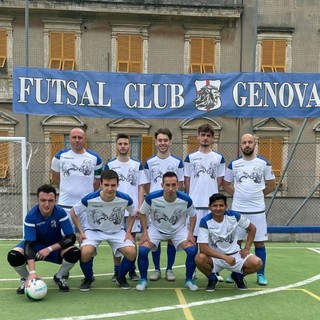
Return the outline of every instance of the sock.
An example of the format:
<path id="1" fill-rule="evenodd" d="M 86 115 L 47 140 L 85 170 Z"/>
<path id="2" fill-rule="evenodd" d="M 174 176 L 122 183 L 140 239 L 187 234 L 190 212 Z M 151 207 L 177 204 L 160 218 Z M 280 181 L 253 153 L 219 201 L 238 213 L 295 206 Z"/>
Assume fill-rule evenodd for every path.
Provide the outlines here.
<path id="1" fill-rule="evenodd" d="M 93 258 L 92 258 L 87 262 L 85 263 L 80 261 L 80 266 L 83 273 L 85 277 L 85 278 L 89 279 L 93 279 Z"/>
<path id="2" fill-rule="evenodd" d="M 134 261 L 131 261 L 124 257 L 123 258 L 121 262 L 119 273 L 118 277 L 120 278 L 124 278 L 129 271 L 130 269 L 131 271 L 133 264 L 134 266 Z"/>
<path id="3" fill-rule="evenodd" d="M 218 281 L 217 277 L 215 273 L 212 273 L 208 276 L 206 277 L 210 280 L 214 280 Z"/>
<path id="4" fill-rule="evenodd" d="M 160 272 L 160 263 L 161 247 L 161 243 L 159 243 L 159 245 L 156 251 L 152 251 L 152 257 L 155 269 L 155 270 L 159 270 Z"/>
<path id="5" fill-rule="evenodd" d="M 143 279 L 147 279 L 147 272 L 149 265 L 148 255 L 150 251 L 150 249 L 146 247 L 142 246 L 140 246 L 139 249 L 138 262 L 138 266 L 141 278 Z"/>
<path id="6" fill-rule="evenodd" d="M 243 279 L 244 277 L 245 276 L 241 273 L 232 272 L 233 277 L 236 279 Z"/>
<path id="7" fill-rule="evenodd" d="M 13 267 L 13 268 L 19 275 L 22 278 L 27 279 L 29 275 L 29 273 L 27 269 L 26 264 L 22 264 L 24 265 Z"/>
<path id="8" fill-rule="evenodd" d="M 63 258 L 62 263 L 56 275 L 57 275 L 58 278 L 62 278 L 62 277 L 67 275 L 70 270 L 72 269 L 75 264 L 76 263 L 72 263 L 68 262 L 64 259 Z"/>
<path id="9" fill-rule="evenodd" d="M 263 276 L 265 272 L 266 258 L 266 250 L 265 246 L 263 247 L 261 247 L 255 248 L 255 255 L 261 259 L 263 264 L 262 268 L 256 273 L 260 274 L 263 274 Z"/>
<path id="10" fill-rule="evenodd" d="M 186 280 L 188 280 L 192 279 L 196 266 L 195 261 L 194 259 L 197 253 L 197 247 L 195 246 L 191 246 L 184 249 L 187 255 L 186 260 Z"/>
<path id="11" fill-rule="evenodd" d="M 167 260 L 168 258 L 167 265 L 167 270 L 172 270 L 173 265 L 175 261 L 176 254 L 176 250 L 174 245 L 168 242 L 167 247 Z"/>
<path id="12" fill-rule="evenodd" d="M 114 265 L 114 270 L 115 272 L 119 272 L 120 268 L 120 265 Z"/>

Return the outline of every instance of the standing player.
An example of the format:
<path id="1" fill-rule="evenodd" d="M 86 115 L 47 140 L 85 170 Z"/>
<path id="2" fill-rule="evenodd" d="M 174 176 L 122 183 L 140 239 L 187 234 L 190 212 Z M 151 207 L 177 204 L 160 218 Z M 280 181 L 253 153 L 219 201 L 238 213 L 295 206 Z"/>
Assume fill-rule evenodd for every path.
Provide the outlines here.
<path id="1" fill-rule="evenodd" d="M 214 131 L 209 124 L 205 124 L 198 127 L 198 135 L 197 137 L 199 145 L 199 150 L 186 156 L 184 164 L 185 168 L 185 190 L 190 196 L 193 202 L 197 216 L 197 221 L 194 232 L 196 238 L 198 235 L 200 221 L 208 213 L 208 200 L 211 195 L 219 192 L 219 189 L 222 184 L 224 173 L 225 175 L 225 161 L 223 155 L 213 151 L 212 149 L 213 145 Z M 219 276 L 219 281 L 223 281 L 223 278 Z"/>
<path id="2" fill-rule="evenodd" d="M 178 186 L 181 191 L 184 179 L 183 172 L 183 160 L 171 154 L 170 149 L 172 142 L 172 134 L 170 130 L 166 128 L 160 128 L 155 133 L 155 144 L 157 148 L 157 154 L 147 159 L 144 167 L 148 182 L 145 186 L 146 194 L 158 190 L 162 188 L 161 184 L 163 175 L 168 171 L 177 173 L 178 178 Z M 167 266 L 165 275 L 168 281 L 175 281 L 175 276 L 172 270 L 173 265 L 175 260 L 176 252 L 174 245 L 168 240 L 167 249 Z M 161 278 L 160 258 L 161 250 L 161 244 L 159 243 L 158 251 L 152 252 L 152 256 L 155 269 L 154 273 L 150 277 L 150 281 L 156 281 Z"/>
<path id="3" fill-rule="evenodd" d="M 85 276 L 80 286 L 80 291 L 89 291 L 94 278 L 90 261 L 97 252 L 98 247 L 102 241 L 107 241 L 111 248 L 115 257 L 124 256 L 122 260 L 118 276 L 116 281 L 122 289 L 129 289 L 131 288 L 126 279 L 126 275 L 133 267 L 136 256 L 136 249 L 133 237 L 130 232 L 125 232 L 123 229 L 124 218 L 126 209 L 129 213 L 129 217 L 128 230 L 131 230 L 135 219 L 135 214 L 133 206 L 133 201 L 128 195 L 117 190 L 119 183 L 119 175 L 113 170 L 104 170 L 101 175 L 101 190 L 89 194 L 84 197 L 71 209 L 70 213 L 74 223 L 79 231 L 79 240 L 81 244 L 81 252 L 82 270 Z M 87 218 L 86 224 L 82 226 L 79 217 L 84 213 Z"/>
<path id="4" fill-rule="evenodd" d="M 60 191 L 58 204 L 65 209 L 69 216 L 71 223 L 73 224 L 69 213 L 71 208 L 87 194 L 96 190 L 100 187 L 100 176 L 103 166 L 102 161 L 99 155 L 93 151 L 85 148 L 85 146 L 87 139 L 86 133 L 80 128 L 75 128 L 70 131 L 70 142 L 71 148 L 69 148 L 58 151 L 52 160 L 52 167 L 51 165 L 53 182 L 59 186 Z M 85 215 L 81 218 L 81 223 L 86 223 L 82 220 L 86 218 Z M 79 265 L 82 266 L 81 260 Z"/>
<path id="5" fill-rule="evenodd" d="M 257 281 L 259 285 L 266 286 L 268 282 L 265 276 L 266 250 L 264 241 L 267 241 L 267 225 L 265 211 L 265 205 L 264 196 L 275 190 L 276 186 L 275 177 L 271 165 L 269 161 L 259 156 L 255 152 L 256 143 L 252 134 L 244 134 L 241 139 L 240 146 L 243 156 L 236 159 L 230 162 L 227 168 L 223 184 L 224 189 L 233 197 L 232 209 L 238 212 L 249 219 L 256 227 L 257 231 L 254 239 L 255 253 L 263 262 L 262 268 L 257 272 Z M 241 241 L 245 239 L 246 234 L 240 230 L 238 236 L 241 246 Z M 233 282 L 228 277 L 227 282 Z"/>
<path id="6" fill-rule="evenodd" d="M 54 282 L 58 285 L 60 291 L 64 292 L 68 292 L 69 288 L 66 282 L 66 279 L 69 272 L 80 258 L 80 250 L 74 246 L 76 238 L 69 219 L 65 210 L 56 205 L 56 191 L 54 187 L 50 185 L 41 185 L 37 191 L 37 196 L 38 204 L 31 209 L 25 218 L 24 227 L 24 240 L 8 253 L 7 259 L 9 263 L 20 276 L 20 285 L 16 292 L 23 295 L 25 286 L 31 279 L 40 278 L 36 271 L 36 261 L 46 261 L 62 265 L 53 278 Z"/>
<path id="7" fill-rule="evenodd" d="M 127 194 L 133 199 L 134 208 L 136 209 L 136 219 L 131 231 L 134 238 L 136 234 L 141 232 L 141 226 L 137 213 L 144 199 L 144 185 L 146 182 L 146 178 L 142 163 L 139 161 L 134 159 L 129 156 L 130 150 L 130 139 L 128 135 L 119 133 L 116 139 L 116 143 L 117 157 L 106 163 L 105 170 L 111 169 L 117 172 L 119 176 L 119 185 L 118 190 Z M 119 272 L 121 259 L 120 257 L 116 258 L 114 256 L 114 272 L 113 281 L 115 281 Z M 135 271 L 135 266 L 134 269 L 129 271 L 129 276 L 131 280 L 138 282 L 139 278 Z M 125 221 L 125 227 L 127 231 L 129 213 L 126 210 Z"/>
<path id="8" fill-rule="evenodd" d="M 225 269 L 232 271 L 231 276 L 239 290 L 246 290 L 247 286 L 244 282 L 244 276 L 258 271 L 262 265 L 262 260 L 249 252 L 255 235 L 256 229 L 254 225 L 249 220 L 233 210 L 227 210 L 227 201 L 225 195 L 218 193 L 212 195 L 209 199 L 209 208 L 211 212 L 203 218 L 200 222 L 198 241 L 200 247 L 200 251 L 195 258 L 198 269 L 208 277 L 208 284 L 205 290 L 210 292 L 214 291 L 218 280 L 216 274 Z M 243 229 L 248 234 L 245 248 L 241 249 L 237 243 L 237 229 Z"/>
<path id="9" fill-rule="evenodd" d="M 185 287 L 192 291 L 199 290 L 192 277 L 195 267 L 195 263 L 194 258 L 197 252 L 197 248 L 193 232 L 196 220 L 196 216 L 194 212 L 191 198 L 184 193 L 178 190 L 178 180 L 177 175 L 173 172 L 166 172 L 162 178 L 162 186 L 163 190 L 154 191 L 147 195 L 145 200 L 141 208 L 141 214 L 142 234 L 139 249 L 138 264 L 141 277 L 139 284 L 135 287 L 139 291 L 144 291 L 147 286 L 148 254 L 151 250 L 156 250 L 161 240 L 171 240 L 177 250 L 185 250 L 187 256 L 186 261 L 186 274 Z M 187 217 L 190 217 L 190 227 L 188 232 L 186 221 Z M 149 228 L 147 228 L 147 215 L 150 215 L 150 223 Z"/>

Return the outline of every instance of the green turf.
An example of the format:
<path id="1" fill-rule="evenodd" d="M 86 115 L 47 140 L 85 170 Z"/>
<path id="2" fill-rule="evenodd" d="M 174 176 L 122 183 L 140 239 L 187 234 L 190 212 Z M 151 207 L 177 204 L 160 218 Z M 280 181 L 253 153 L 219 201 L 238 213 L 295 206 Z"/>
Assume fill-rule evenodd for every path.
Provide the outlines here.
<path id="1" fill-rule="evenodd" d="M 112 258 L 110 248 L 106 245 L 101 246 L 94 263 L 94 269 L 96 277 L 92 290 L 88 292 L 80 292 L 79 287 L 82 275 L 78 264 L 72 271 L 68 283 L 71 289 L 69 293 L 60 293 L 51 278 L 57 269 L 57 265 L 43 262 L 37 263 L 37 272 L 44 277 L 49 289 L 47 296 L 40 302 L 29 301 L 24 295 L 17 295 L 15 291 L 18 285 L 18 277 L 6 260 L 7 251 L 16 243 L 12 241 L 0 241 L 0 284 L 1 320 L 13 319 L 38 320 L 42 319 L 71 320 L 104 319 L 149 320 L 192 320 L 215 319 L 221 320 L 278 319 L 290 319 L 315 320 L 320 318 L 320 245 L 315 243 L 267 243 L 268 258 L 266 271 L 269 282 L 268 287 L 261 287 L 257 285 L 255 275 L 246 276 L 249 291 L 238 291 L 233 284 L 219 283 L 215 292 L 209 293 L 204 291 L 207 280 L 199 271 L 197 283 L 200 289 L 196 292 L 190 292 L 183 287 L 185 270 L 183 266 L 185 259 L 184 252 L 178 253 L 174 270 L 177 277 L 177 281 L 169 283 L 165 279 L 155 282 L 149 282 L 146 292 L 137 292 L 134 288 L 136 282 L 130 282 L 133 288 L 129 290 L 122 290 L 110 280 L 113 272 Z M 166 249 L 163 243 L 162 268 L 166 265 Z M 225 271 L 221 275 L 225 277 L 229 274 Z M 313 252 L 310 248 L 319 249 Z"/>

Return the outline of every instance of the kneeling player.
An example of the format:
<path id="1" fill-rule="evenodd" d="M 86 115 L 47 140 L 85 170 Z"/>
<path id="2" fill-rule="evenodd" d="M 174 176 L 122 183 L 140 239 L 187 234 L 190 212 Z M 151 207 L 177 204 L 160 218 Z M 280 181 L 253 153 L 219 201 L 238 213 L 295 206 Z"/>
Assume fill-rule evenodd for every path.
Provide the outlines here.
<path id="1" fill-rule="evenodd" d="M 39 277 L 35 268 L 35 262 L 41 260 L 50 262 L 60 264 L 60 268 L 53 278 L 54 282 L 58 285 L 60 291 L 64 292 L 68 292 L 69 288 L 66 282 L 69 272 L 80 258 L 80 250 L 74 246 L 76 239 L 75 235 L 67 214 L 64 209 L 56 205 L 56 191 L 54 187 L 50 185 L 44 185 L 38 188 L 37 193 L 38 204 L 33 207 L 26 216 L 24 224 L 24 240 L 8 253 L 7 259 L 9 263 L 20 276 L 20 285 L 16 292 L 23 295 L 25 286 L 31 280 Z"/>
<path id="2" fill-rule="evenodd" d="M 222 270 L 226 269 L 232 272 L 231 276 L 239 290 L 246 290 L 247 287 L 243 280 L 245 275 L 257 272 L 262 266 L 262 260 L 249 252 L 255 235 L 256 229 L 254 225 L 246 218 L 242 216 L 237 212 L 231 210 L 227 210 L 227 201 L 225 195 L 218 193 L 212 195 L 209 199 L 209 208 L 211 212 L 200 220 L 198 240 L 200 251 L 195 258 L 197 267 L 202 273 L 206 275 L 209 281 L 205 291 L 215 291 L 215 287 L 218 281 L 216 274 Z M 236 229 L 239 227 L 246 229 L 248 234 L 245 247 L 242 250 L 237 243 Z"/>

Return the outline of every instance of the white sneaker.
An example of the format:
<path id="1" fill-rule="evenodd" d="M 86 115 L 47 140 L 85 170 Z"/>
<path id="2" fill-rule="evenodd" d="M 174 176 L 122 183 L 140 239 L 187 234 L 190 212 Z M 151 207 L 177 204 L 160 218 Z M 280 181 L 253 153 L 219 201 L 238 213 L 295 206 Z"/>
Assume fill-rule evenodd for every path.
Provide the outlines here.
<path id="1" fill-rule="evenodd" d="M 136 286 L 136 290 L 141 291 L 145 291 L 145 290 L 147 286 L 147 280 L 143 279 L 140 279 L 138 285 Z"/>
<path id="2" fill-rule="evenodd" d="M 168 269 L 166 272 L 165 276 L 167 281 L 175 281 L 176 278 L 172 270 Z"/>
<path id="3" fill-rule="evenodd" d="M 193 279 L 189 279 L 191 280 L 187 280 L 184 285 L 185 287 L 186 288 L 190 290 L 191 291 L 196 291 L 198 290 L 198 286 L 195 283 Z"/>
<path id="4" fill-rule="evenodd" d="M 224 282 L 224 278 L 222 276 L 221 277 L 219 273 L 216 273 L 217 280 L 220 282 Z"/>
<path id="5" fill-rule="evenodd" d="M 160 270 L 156 270 L 151 274 L 150 278 L 149 276 L 150 281 L 156 281 L 160 279 L 161 279 L 161 272 Z"/>

